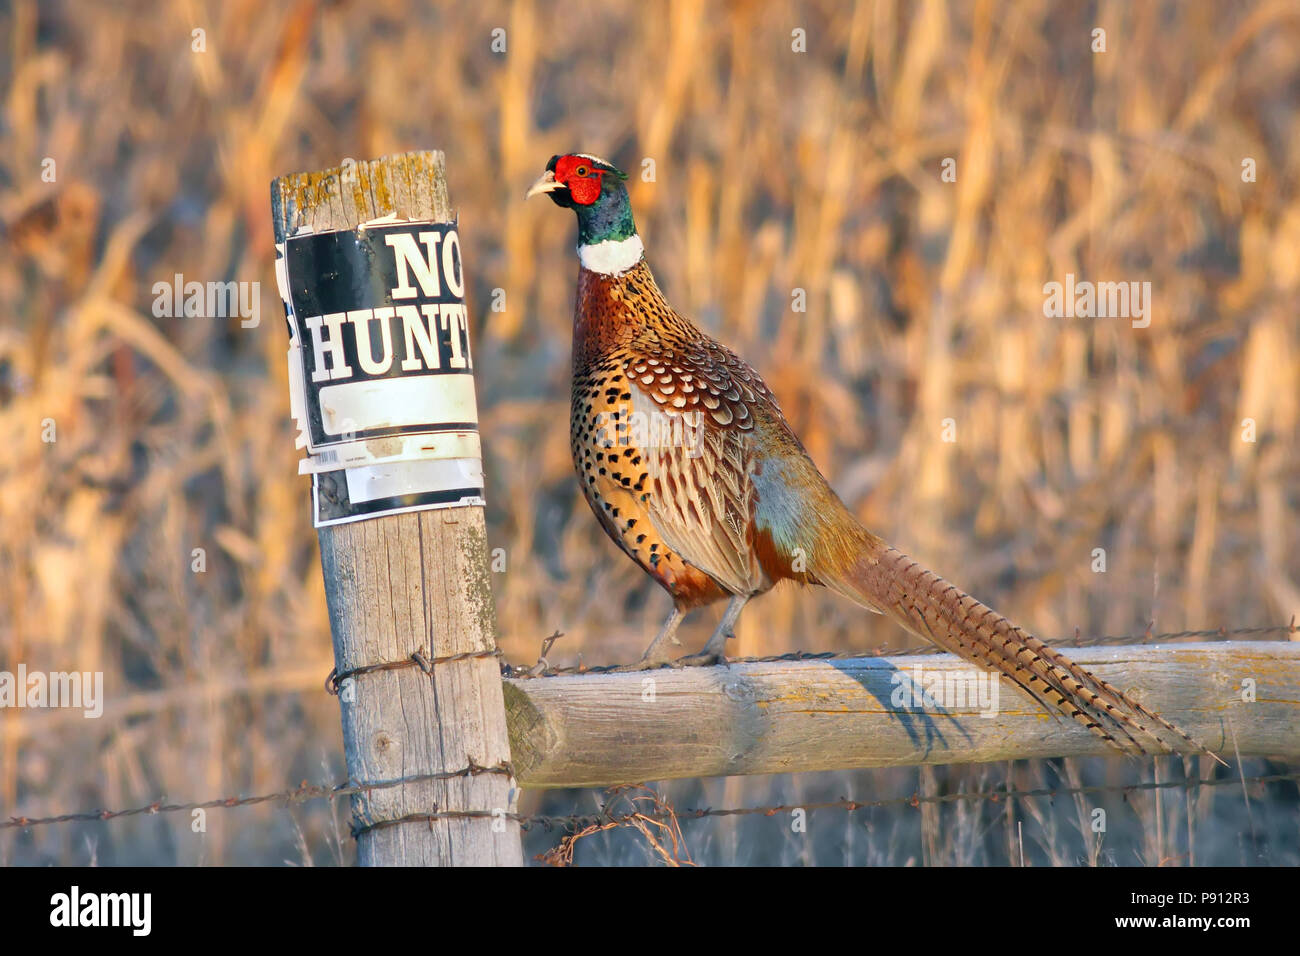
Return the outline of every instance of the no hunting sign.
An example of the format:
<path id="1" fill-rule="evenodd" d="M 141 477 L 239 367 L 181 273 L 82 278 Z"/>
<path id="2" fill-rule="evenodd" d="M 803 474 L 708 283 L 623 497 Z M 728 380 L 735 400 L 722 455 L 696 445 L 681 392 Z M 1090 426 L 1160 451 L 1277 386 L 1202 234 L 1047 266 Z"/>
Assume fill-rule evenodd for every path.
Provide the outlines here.
<path id="1" fill-rule="evenodd" d="M 313 474 L 316 527 L 388 514 L 482 502 L 483 480 L 460 243 L 455 222 L 394 222 L 381 220 L 352 230 L 294 234 L 278 248 L 277 272 L 290 332 L 289 369 L 292 410 L 299 427 L 298 445 L 309 452 L 299 471 Z"/>

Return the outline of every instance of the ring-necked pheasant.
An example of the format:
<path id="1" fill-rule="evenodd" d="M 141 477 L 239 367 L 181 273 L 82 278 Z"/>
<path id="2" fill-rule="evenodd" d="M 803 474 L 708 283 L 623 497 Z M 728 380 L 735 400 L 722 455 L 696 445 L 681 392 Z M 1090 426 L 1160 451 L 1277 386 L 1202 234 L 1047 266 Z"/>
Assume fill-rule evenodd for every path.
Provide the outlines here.
<path id="1" fill-rule="evenodd" d="M 572 454 L 585 497 L 609 536 L 672 596 L 673 611 L 643 656 L 641 667 L 666 664 L 676 629 L 687 610 L 729 598 L 723 618 L 700 655 L 682 659 L 686 664 L 724 661 L 725 643 L 744 604 L 784 579 L 828 587 L 978 666 L 998 671 L 1041 703 L 1082 723 L 1122 751 L 1136 753 L 1201 746 L 1162 718 L 904 555 L 860 525 L 824 479 L 786 422 L 769 388 L 751 367 L 667 304 L 645 260 L 621 170 L 593 155 L 554 156 L 525 198 L 543 193 L 577 214 L 579 271 L 573 331 L 571 432 Z"/>

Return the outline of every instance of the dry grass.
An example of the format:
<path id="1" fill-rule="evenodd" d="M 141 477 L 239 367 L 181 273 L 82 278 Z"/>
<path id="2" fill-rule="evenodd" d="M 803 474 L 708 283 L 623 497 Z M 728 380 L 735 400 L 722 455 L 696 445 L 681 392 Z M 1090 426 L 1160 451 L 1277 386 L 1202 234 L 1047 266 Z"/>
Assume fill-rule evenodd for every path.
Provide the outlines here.
<path id="1" fill-rule="evenodd" d="M 632 658 L 666 613 L 667 600 L 601 536 L 573 481 L 567 447 L 567 331 L 575 267 L 569 217 L 519 197 L 552 152 L 591 149 L 635 171 L 654 158 L 657 182 L 636 184 L 633 199 L 654 267 L 671 300 L 759 367 L 818 463 L 866 525 L 1042 635 L 1276 623 L 1299 611 L 1300 329 L 1294 310 L 1300 279 L 1300 9 L 1288 1 L 1229 4 L 911 3 L 465 2 L 86 4 L 17 0 L 0 11 L 0 214 L 6 245 L 0 268 L 0 668 L 104 670 L 109 700 L 103 720 L 11 710 L 0 715 L 0 816 L 257 790 L 339 774 L 337 711 L 319 687 L 331 661 L 319 565 L 289 423 L 281 315 L 271 270 L 268 182 L 277 174 L 413 148 L 445 148 L 470 271 L 492 545 L 507 548 L 508 571 L 494 577 L 506 654 L 531 661 L 544 634 L 564 630 L 555 663 Z M 259 862 L 332 857 L 330 813 L 210 813 L 202 839 L 182 820 L 54 829 L 0 840 L 3 861 L 106 862 Z M 903 635 L 826 596 L 780 589 L 740 621 L 739 653 L 902 645 Z M 1153 321 L 1044 319 L 1042 285 L 1070 273 L 1095 281 L 1151 281 Z M 189 280 L 260 281 L 262 322 L 152 316 L 153 284 L 180 272 Z M 903 827 L 855 860 L 960 855 Z M 706 613 L 682 634 L 700 642 L 713 623 Z M 1107 29 L 1108 53 L 1089 51 L 1094 26 Z M 508 53 L 490 52 L 494 27 L 507 29 Z M 191 573 L 191 549 L 206 548 L 207 572 Z M 807 53 L 791 52 L 792 28 L 807 30 Z M 506 290 L 506 312 L 488 312 L 493 288 Z M 1096 547 L 1107 549 L 1107 574 L 1089 570 Z M 792 289 L 806 290 L 807 312 L 791 313 Z M 944 158 L 956 158 L 957 182 L 940 181 Z M 1256 160 L 1257 182 L 1242 182 L 1242 158 Z M 56 160 L 57 182 L 40 180 L 45 157 Z M 957 442 L 939 440 L 945 418 L 956 421 Z M 193 29 L 205 29 L 207 52 L 191 51 Z M 1242 442 L 1242 419 L 1256 421 L 1257 441 Z M 55 420 L 57 442 L 41 442 L 43 420 Z"/>
<path id="2" fill-rule="evenodd" d="M 663 802 L 659 793 L 642 785 L 611 788 L 606 794 L 607 800 L 600 811 L 612 819 L 590 823 L 563 835 L 555 846 L 538 856 L 538 860 L 552 866 L 571 866 L 574 862 L 575 850 L 579 842 L 594 835 L 621 828 L 633 831 L 641 837 L 647 855 L 656 862 L 673 867 L 696 865 L 690 859 L 676 814 L 671 806 Z"/>

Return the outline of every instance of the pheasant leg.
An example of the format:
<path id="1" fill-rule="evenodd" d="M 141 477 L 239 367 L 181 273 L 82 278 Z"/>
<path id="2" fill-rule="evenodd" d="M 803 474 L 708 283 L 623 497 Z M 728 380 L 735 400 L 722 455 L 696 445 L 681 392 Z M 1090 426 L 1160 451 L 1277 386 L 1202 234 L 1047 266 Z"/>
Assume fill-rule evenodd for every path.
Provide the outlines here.
<path id="1" fill-rule="evenodd" d="M 725 648 L 726 640 L 734 636 L 733 632 L 735 623 L 750 598 L 748 595 L 734 595 L 730 600 L 719 624 L 700 653 L 681 658 L 674 662 L 675 666 L 707 666 L 726 663 Z"/>

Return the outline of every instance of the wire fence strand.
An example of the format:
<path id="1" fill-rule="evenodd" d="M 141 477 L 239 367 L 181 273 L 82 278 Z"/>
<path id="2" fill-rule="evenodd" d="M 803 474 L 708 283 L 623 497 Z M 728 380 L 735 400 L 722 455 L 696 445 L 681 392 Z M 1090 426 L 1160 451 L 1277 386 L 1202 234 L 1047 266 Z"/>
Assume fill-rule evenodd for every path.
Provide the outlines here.
<path id="1" fill-rule="evenodd" d="M 267 803 L 295 804 L 317 799 L 333 799 L 403 786 L 477 776 L 485 774 L 501 774 L 514 778 L 514 771 L 507 762 L 485 768 L 472 762 L 458 770 L 416 775 L 390 780 L 362 784 L 346 781 L 335 786 L 302 784 L 297 788 L 249 797 L 234 796 L 180 804 L 165 803 L 160 800 L 147 805 L 119 810 L 99 810 L 69 813 L 37 818 L 18 816 L 0 822 L 0 830 L 33 827 L 65 823 L 108 821 L 126 817 L 198 810 L 243 807 Z"/>
<path id="2" fill-rule="evenodd" d="M 843 798 L 829 801 L 728 808 L 705 808 L 669 811 L 679 819 L 738 816 L 770 816 L 800 810 L 839 809 L 851 812 L 868 809 L 981 800 L 994 802 L 1033 798 L 1053 798 L 1109 792 L 1130 793 L 1283 782 L 1300 782 L 1300 771 L 1289 773 L 1185 779 L 1180 780 L 1054 788 L 973 790 L 926 796 L 915 792 L 908 796 L 871 801 Z M 472 763 L 457 770 L 412 776 L 366 784 L 348 781 L 332 786 L 303 784 L 297 788 L 249 797 L 232 796 L 196 802 L 175 804 L 160 801 L 128 809 L 87 811 L 44 817 L 13 817 L 0 823 L 0 831 L 76 822 L 104 822 L 128 817 L 212 809 L 229 809 L 271 803 L 290 805 L 320 799 L 335 799 L 408 785 L 493 774 L 514 775 L 511 766 L 505 762 L 488 768 Z M 507 819 L 518 823 L 526 830 L 538 825 L 547 831 L 564 827 L 576 829 L 596 824 L 620 822 L 619 817 L 608 813 L 556 815 L 526 814 L 496 810 L 436 810 L 355 826 L 354 834 L 411 822 L 430 822 L 443 819 Z"/>
<path id="3" fill-rule="evenodd" d="M 1154 633 L 1150 625 L 1143 633 L 1118 635 L 1083 636 L 1077 627 L 1072 638 L 1056 639 L 1046 642 L 1055 647 L 1081 647 L 1147 643 L 1161 643 L 1198 638 L 1226 640 L 1233 637 L 1287 636 L 1287 640 L 1300 640 L 1300 627 L 1293 616 L 1289 624 L 1248 627 L 1207 629 Z M 799 661 L 838 660 L 871 657 L 942 654 L 947 652 L 933 644 L 926 643 L 898 648 L 883 647 L 868 651 L 816 652 L 799 650 L 777 655 L 728 658 L 728 663 L 769 663 Z M 587 665 L 580 660 L 576 665 L 551 666 L 546 657 L 552 646 L 563 634 L 558 632 L 544 639 L 542 652 L 536 664 L 531 666 L 502 664 L 503 675 L 516 679 L 609 673 L 619 665 Z"/>

